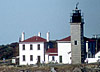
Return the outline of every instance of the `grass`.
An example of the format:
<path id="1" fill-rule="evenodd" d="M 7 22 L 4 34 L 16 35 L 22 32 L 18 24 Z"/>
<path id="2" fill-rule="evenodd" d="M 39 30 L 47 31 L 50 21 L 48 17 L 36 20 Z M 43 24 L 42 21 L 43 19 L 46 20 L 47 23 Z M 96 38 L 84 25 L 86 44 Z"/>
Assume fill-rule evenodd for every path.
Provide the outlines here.
<path id="1" fill-rule="evenodd" d="M 78 64 L 76 65 L 58 65 L 54 66 L 56 65 L 50 66 L 49 65 L 37 67 L 31 66 L 17 66 L 19 67 L 15 66 L 8 66 L 4 65 L 0 66 L 0 71 L 11 72 L 17 72 L 21 70 L 28 70 L 33 72 L 39 70 L 40 71 L 49 72 L 51 68 L 51 67 L 55 67 L 53 68 L 59 72 L 63 72 L 61 71 L 66 72 L 67 71 L 72 72 L 75 68 L 79 68 L 82 69 L 80 68 L 91 69 L 89 68 L 94 69 L 96 67 L 97 67 L 98 64 Z"/>

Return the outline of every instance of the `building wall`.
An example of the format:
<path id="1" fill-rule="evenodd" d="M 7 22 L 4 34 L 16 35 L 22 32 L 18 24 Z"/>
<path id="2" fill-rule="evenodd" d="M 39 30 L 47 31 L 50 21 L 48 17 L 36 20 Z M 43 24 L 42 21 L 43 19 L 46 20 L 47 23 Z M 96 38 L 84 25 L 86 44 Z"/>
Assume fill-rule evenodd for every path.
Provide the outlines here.
<path id="1" fill-rule="evenodd" d="M 53 63 L 58 62 L 58 56 L 54 56 L 54 59 L 53 61 L 52 58 L 53 56 L 49 56 L 49 62 L 55 62 Z"/>
<path id="2" fill-rule="evenodd" d="M 100 50 L 99 52 L 95 54 L 95 58 L 86 58 L 85 62 L 88 61 L 88 63 L 95 63 L 99 61 L 100 61 Z"/>
<path id="3" fill-rule="evenodd" d="M 20 63 L 18 64 L 23 65 L 27 65 L 28 63 L 28 65 L 32 64 L 36 64 L 37 62 L 37 56 L 40 56 L 40 62 L 42 63 L 44 60 L 44 43 L 20 43 L 19 46 L 19 51 L 20 61 L 19 59 Z M 30 61 L 30 55 L 33 55 L 33 61 Z M 30 44 L 34 45 L 33 46 L 33 50 L 30 50 Z M 23 59 L 23 55 L 25 55 L 26 59 L 25 61 L 21 60 Z M 37 45 L 40 44 L 40 50 L 37 49 Z M 22 48 L 23 44 L 25 44 L 25 50 L 22 49 L 23 47 Z"/>
<path id="4" fill-rule="evenodd" d="M 62 63 L 66 64 L 66 63 L 70 64 L 71 62 L 71 43 L 69 42 L 58 42 L 58 63 L 60 63 L 59 56 L 62 56 Z"/>
<path id="5" fill-rule="evenodd" d="M 95 54 L 95 58 L 100 58 L 100 50 L 99 52 Z"/>
<path id="6" fill-rule="evenodd" d="M 86 58 L 94 58 L 95 56 L 95 48 L 96 44 L 95 41 L 87 41 L 86 44 Z"/>
<path id="7" fill-rule="evenodd" d="M 45 63 L 49 63 L 49 58 L 48 54 L 45 54 Z"/>
<path id="8" fill-rule="evenodd" d="M 81 29 L 81 23 L 71 23 L 71 45 L 72 49 L 71 47 L 72 55 L 72 63 L 75 64 L 81 64 L 81 32 L 82 34 Z M 77 45 L 75 45 L 75 41 L 77 41 Z"/>
<path id="9" fill-rule="evenodd" d="M 53 56 L 49 56 L 48 54 L 45 54 L 45 63 L 55 62 L 53 63 L 58 62 L 58 56 L 54 56 L 54 61 L 53 59 L 52 61 L 52 58 Z"/>

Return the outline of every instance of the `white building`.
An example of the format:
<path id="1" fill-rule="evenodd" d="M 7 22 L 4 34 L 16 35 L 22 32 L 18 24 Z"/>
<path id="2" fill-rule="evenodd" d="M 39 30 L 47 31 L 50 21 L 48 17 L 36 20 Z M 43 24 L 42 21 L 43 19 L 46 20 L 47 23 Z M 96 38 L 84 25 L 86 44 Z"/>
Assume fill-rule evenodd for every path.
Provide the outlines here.
<path id="1" fill-rule="evenodd" d="M 26 33 L 22 33 L 22 39 L 19 43 L 19 64 L 22 65 L 27 65 L 36 64 L 37 62 L 44 63 L 42 62 L 48 63 L 52 62 L 57 63 L 55 62 L 62 64 L 71 64 L 71 58 L 72 60 L 71 53 L 71 36 L 64 38 L 60 40 L 57 40 L 56 43 L 57 47 L 55 48 L 49 48 L 50 45 L 49 44 L 50 42 L 49 37 L 46 38 L 48 39 L 45 39 L 39 36 L 41 36 L 41 33 L 38 34 L 38 36 L 34 36 L 25 40 L 25 38 L 24 40 L 25 36 L 24 34 Z M 93 49 L 95 49 L 92 44 L 94 44 L 94 43 L 93 39 L 91 42 L 91 39 L 85 38 L 86 46 L 86 55 L 87 59 L 89 56 L 90 58 L 94 56 L 90 56 L 93 55 L 94 51 L 92 54 Z M 99 56 L 99 53 L 95 55 L 95 57 Z M 49 36 L 49 32 L 48 31 L 47 35 L 48 37 Z"/>
<path id="2" fill-rule="evenodd" d="M 19 43 L 19 58 L 20 56 L 19 63 L 21 65 L 26 65 L 37 64 L 35 63 L 40 62 L 43 63 L 41 62 L 45 60 L 44 56 L 45 58 L 44 54 L 45 55 L 44 51 L 45 53 L 45 45 L 46 39 L 43 38 L 38 36 L 34 36 L 32 37 L 27 39 L 20 42 Z M 23 34 L 22 36 L 24 37 Z"/>
<path id="3" fill-rule="evenodd" d="M 48 63 L 53 62 L 54 63 L 58 62 L 58 49 L 56 48 L 50 48 L 46 51 L 45 58 L 46 58 L 45 63 Z"/>
<path id="4" fill-rule="evenodd" d="M 48 48 L 48 45 L 50 41 L 49 42 L 49 37 L 48 37 L 49 35 L 49 31 L 47 34 L 47 39 L 45 39 L 39 36 L 41 36 L 41 33 L 38 34 L 38 36 L 34 36 L 25 40 L 25 33 L 22 33 L 22 39 L 19 43 L 19 64 L 22 65 L 27 65 L 36 64 L 38 62 L 42 63 L 45 62 L 45 63 L 54 62 L 66 64 L 70 64 L 71 62 L 71 48 L 70 37 L 65 38 L 57 41 L 57 48 Z"/>
<path id="5" fill-rule="evenodd" d="M 95 58 L 86 58 L 85 62 L 92 63 L 100 62 L 100 51 L 95 54 Z"/>
<path id="6" fill-rule="evenodd" d="M 99 52 L 95 54 L 95 58 L 100 58 L 100 50 Z"/>
<path id="7" fill-rule="evenodd" d="M 57 48 L 49 48 L 46 52 L 45 59 L 46 57 L 46 63 L 52 62 L 57 63 L 55 62 L 62 64 L 71 64 L 71 48 L 70 37 L 70 36 L 63 39 L 57 41 Z"/>
<path id="8" fill-rule="evenodd" d="M 70 38 L 71 40 L 70 36 L 68 37 L 67 37 L 58 41 L 57 40 L 58 52 L 58 58 L 59 56 L 58 61 L 59 63 L 70 64 L 71 64 L 71 43 Z"/>

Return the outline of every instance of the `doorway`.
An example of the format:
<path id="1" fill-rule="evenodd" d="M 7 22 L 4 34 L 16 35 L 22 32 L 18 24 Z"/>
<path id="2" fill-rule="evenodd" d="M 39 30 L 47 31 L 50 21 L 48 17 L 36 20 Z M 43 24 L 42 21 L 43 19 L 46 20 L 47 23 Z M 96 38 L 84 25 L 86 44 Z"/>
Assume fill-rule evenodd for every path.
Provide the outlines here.
<path id="1" fill-rule="evenodd" d="M 40 56 L 38 56 L 38 61 L 40 64 Z"/>

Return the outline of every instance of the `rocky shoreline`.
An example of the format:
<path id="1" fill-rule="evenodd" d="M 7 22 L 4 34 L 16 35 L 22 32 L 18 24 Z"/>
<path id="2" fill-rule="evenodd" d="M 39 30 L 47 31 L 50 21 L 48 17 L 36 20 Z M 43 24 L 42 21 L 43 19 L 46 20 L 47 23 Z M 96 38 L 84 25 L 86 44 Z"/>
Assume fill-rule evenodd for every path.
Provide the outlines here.
<path id="1" fill-rule="evenodd" d="M 0 72 L 100 72 L 100 68 L 98 64 L 82 64 L 80 65 L 54 65 L 56 66 L 52 65 L 54 66 L 48 66 L 50 65 L 36 67 L 32 66 L 9 66 L 3 65 L 5 66 L 0 66 Z"/>

